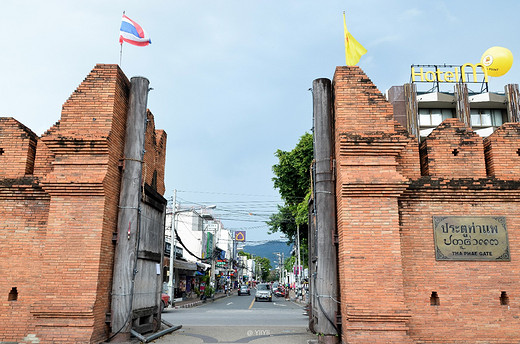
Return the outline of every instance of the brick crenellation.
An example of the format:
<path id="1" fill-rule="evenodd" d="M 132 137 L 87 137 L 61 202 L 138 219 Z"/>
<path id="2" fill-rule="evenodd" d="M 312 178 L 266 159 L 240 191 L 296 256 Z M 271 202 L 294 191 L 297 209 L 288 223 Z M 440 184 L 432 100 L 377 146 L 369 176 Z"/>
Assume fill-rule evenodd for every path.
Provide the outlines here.
<path id="1" fill-rule="evenodd" d="M 0 233 L 0 269 L 2 275 L 0 289 L 0 342 L 79 343 L 98 343 L 106 340 L 110 329 L 106 323 L 106 314 L 110 312 L 110 295 L 114 254 L 113 233 L 117 231 L 117 221 L 126 121 L 129 99 L 130 82 L 118 66 L 98 64 L 64 103 L 60 120 L 40 137 L 13 118 L 0 118 Z M 146 134 L 146 154 L 144 160 L 143 183 L 154 185 L 159 194 L 164 194 L 164 159 L 166 147 L 166 132 L 155 129 L 152 113 L 148 112 L 148 124 Z"/>
<path id="2" fill-rule="evenodd" d="M 333 82 L 335 129 L 336 191 L 338 242 L 338 264 L 341 301 L 342 339 L 343 343 L 510 343 L 519 341 L 520 314 L 520 265 L 515 257 L 520 256 L 520 216 L 518 211 L 520 196 L 520 124 L 507 122 L 485 140 L 456 119 L 445 120 L 421 144 L 393 119 L 392 108 L 359 67 L 337 67 Z M 511 261 L 436 261 L 432 216 L 502 216 L 506 218 Z M 507 294 L 507 306 L 503 303 Z"/>

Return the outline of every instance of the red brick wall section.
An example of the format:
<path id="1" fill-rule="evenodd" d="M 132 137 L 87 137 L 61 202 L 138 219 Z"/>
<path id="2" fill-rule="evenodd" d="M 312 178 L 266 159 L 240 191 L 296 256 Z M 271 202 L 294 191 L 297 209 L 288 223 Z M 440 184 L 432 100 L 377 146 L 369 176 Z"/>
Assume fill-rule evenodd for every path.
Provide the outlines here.
<path id="1" fill-rule="evenodd" d="M 337 128 L 342 128 L 342 132 L 367 133 L 393 133 L 394 129 L 393 106 L 386 101 L 384 97 L 372 82 L 363 72 L 358 66 L 352 67 L 337 67 L 334 75 L 333 84 L 335 100 L 334 105 L 335 113 L 341 115 L 335 119 Z"/>
<path id="2" fill-rule="evenodd" d="M 403 136 L 408 142 L 404 148 L 399 154 L 396 158 L 397 166 L 397 171 L 406 178 L 411 179 L 419 178 L 421 176 L 421 172 L 420 165 L 416 163 L 419 159 L 419 149 L 418 143 L 415 137 L 409 135 L 409 134 L 399 123 L 395 122 L 395 131 Z"/>
<path id="3" fill-rule="evenodd" d="M 47 150 L 38 166 L 45 166 L 50 156 L 53 168 L 42 177 L 42 186 L 51 196 L 48 226 L 42 263 L 44 270 L 52 277 L 42 288 L 45 297 L 34 303 L 32 312 L 34 316 L 37 335 L 45 340 L 59 341 L 65 338 L 88 342 L 95 342 L 105 339 L 109 329 L 104 323 L 105 315 L 109 308 L 109 296 L 113 246 L 109 239 L 116 228 L 114 220 L 107 220 L 107 217 L 117 219 L 117 206 L 120 176 L 117 166 L 122 153 L 125 120 L 120 118 L 123 113 L 118 108 L 118 103 L 127 101 L 118 97 L 126 95 L 118 89 L 129 83 L 116 65 L 97 65 L 63 105 L 62 115 L 59 123 L 44 134 L 41 139 Z"/>
<path id="4" fill-rule="evenodd" d="M 164 196 L 165 190 L 165 171 L 166 153 L 167 133 L 163 130 L 156 130 L 156 147 L 155 164 L 155 168 L 157 171 L 157 192 Z"/>
<path id="5" fill-rule="evenodd" d="M 113 111 L 114 115 L 112 119 L 110 134 L 108 138 L 108 144 L 109 156 L 107 172 L 103 182 L 103 187 L 105 191 L 105 198 L 102 235 L 99 242 L 101 251 L 100 252 L 99 271 L 95 306 L 94 310 L 95 322 L 95 331 L 93 335 L 93 339 L 105 339 L 109 330 L 105 323 L 105 314 L 111 312 L 110 305 L 112 285 L 112 275 L 114 252 L 114 246 L 112 242 L 113 234 L 117 228 L 119 197 L 122 167 L 123 151 L 126 129 L 126 118 L 128 110 L 128 102 L 130 91 L 130 83 L 122 71 L 118 68 L 115 89 Z"/>
<path id="6" fill-rule="evenodd" d="M 358 67 L 338 67 L 333 81 L 335 96 L 338 234 L 339 239 L 338 264 L 341 295 L 343 343 L 491 343 L 496 344 L 517 343 L 520 339 L 520 264 L 517 258 L 520 254 L 520 152 L 519 124 L 506 124 L 485 140 L 455 119 L 446 120 L 422 143 L 420 158 L 417 142 L 389 118 L 387 109 L 374 87 Z M 511 261 L 436 261 L 432 216 L 505 216 L 507 225 Z M 503 306 L 499 300 L 503 291 L 509 296 L 509 303 Z M 434 291 L 439 297 L 439 305 L 431 305 L 430 298 Z"/>
<path id="7" fill-rule="evenodd" d="M 359 67 L 338 67 L 334 76 L 336 161 L 337 169 L 337 195 L 339 252 L 338 259 L 342 322 L 342 340 L 346 343 L 412 343 L 407 334 L 407 322 L 409 315 L 404 298 L 400 249 L 398 203 L 397 198 L 406 188 L 407 179 L 397 172 L 397 158 L 401 153 L 404 160 L 407 153 L 404 149 L 411 143 L 410 139 L 397 132 L 392 115 L 392 108 Z"/>
<path id="8" fill-rule="evenodd" d="M 0 170 L 0 178 L 15 178 L 22 177 L 27 174 L 32 174 L 34 167 L 35 151 L 38 138 L 36 134 L 19 122 L 13 118 L 0 118 L 0 166 L 3 166 Z"/>
<path id="9" fill-rule="evenodd" d="M 35 164 L 33 173 L 35 177 L 42 178 L 47 174 L 51 172 L 53 166 L 52 164 L 55 158 L 52 152 L 46 144 L 40 140 L 38 140 L 36 151 Z M 45 132 L 48 133 L 49 131 Z"/>
<path id="10" fill-rule="evenodd" d="M 34 164 L 35 149 L 38 139 L 36 134 L 19 122 L 12 118 L 0 118 L 0 185 L 0 276 L 0 326 L 10 333 L 0 331 L 0 341 L 8 340 L 12 336 L 18 338 L 23 338 L 27 328 L 31 326 L 30 308 L 33 300 L 31 296 L 38 292 L 38 285 L 33 282 L 41 279 L 41 270 L 38 258 L 41 253 L 41 247 L 37 244 L 45 239 L 45 228 L 49 198 L 37 184 L 36 180 L 31 176 Z M 16 297 L 12 296 L 9 302 L 11 291 L 16 291 Z"/>
<path id="11" fill-rule="evenodd" d="M 5 171 L 16 171 L 17 179 L 6 179 L 6 174 L 0 176 L 0 248 L 2 276 L 9 276 L 0 280 L 0 323 L 10 326 L 0 326 L 0 341 L 22 342 L 37 338 L 42 343 L 98 343 L 106 339 L 110 329 L 105 323 L 106 313 L 110 311 L 110 296 L 114 248 L 112 237 L 117 230 L 117 219 L 123 150 L 130 83 L 117 65 L 97 65 L 64 104 L 61 119 L 38 140 L 33 176 L 24 176 L 24 162 L 5 158 L 15 156 L 13 151 L 22 147 L 24 152 L 30 152 L 30 147 L 21 133 L 27 136 L 27 130 L 12 119 L 0 119 L 2 133 L 8 131 L 13 138 L 2 136 L 1 145 L 9 148 L 3 155 Z M 158 171 L 158 185 L 164 185 L 164 160 L 161 166 L 155 166 L 157 151 L 164 155 L 165 134 L 161 134 L 161 146 L 156 148 L 154 125 L 147 132 L 150 165 Z M 15 286 L 19 292 L 17 301 L 6 301 L 8 293 Z M 31 163 L 29 154 L 25 154 L 26 163 Z"/>
<path id="12" fill-rule="evenodd" d="M 520 123 L 506 123 L 491 135 L 484 139 L 485 154 L 488 171 L 489 176 L 504 180 L 516 180 L 520 179 Z"/>
<path id="13" fill-rule="evenodd" d="M 427 165 L 427 175 L 440 178 L 487 178 L 483 142 L 481 137 L 457 119 L 451 118 L 446 120 L 433 131 L 421 144 L 421 152 L 423 155 L 423 160 Z"/>
<path id="14" fill-rule="evenodd" d="M 45 228 L 49 206 L 49 196 L 37 185 L 37 181 L 30 177 L 12 179 L 0 179 L 0 319 L 0 342 L 19 341 L 29 333 L 35 333 L 31 311 L 31 307 L 36 298 L 41 296 L 40 287 L 45 275 L 41 266 L 42 243 L 45 239 L 46 233 Z M 9 302 L 9 294 L 14 287 L 17 292 L 17 299 Z M 1 166 L 7 166 L 9 162 L 4 162 Z"/>
<path id="15" fill-rule="evenodd" d="M 500 192 L 492 190 L 475 192 L 465 192 L 461 195 L 460 189 L 444 186 L 410 192 L 409 198 L 403 198 L 401 212 L 401 228 L 403 265 L 406 302 L 412 313 L 412 317 L 409 323 L 410 335 L 418 343 L 517 343 L 520 339 L 520 279 L 518 258 L 520 254 L 519 228 L 520 223 L 518 193 L 514 202 L 501 200 Z M 461 216 L 506 216 L 512 262 L 436 261 L 433 237 L 432 215 Z M 509 295 L 509 306 L 500 305 L 500 297 L 503 290 Z M 436 292 L 439 298 L 439 306 L 430 305 L 431 292 Z"/>
<path id="16" fill-rule="evenodd" d="M 157 193 L 164 194 L 165 190 L 164 181 L 164 173 L 166 146 L 166 133 L 162 130 L 156 130 L 153 114 L 148 110 L 147 115 L 148 121 L 146 129 L 146 133 L 145 152 L 143 170 L 143 179 L 146 184 L 151 185 L 155 184 Z"/>

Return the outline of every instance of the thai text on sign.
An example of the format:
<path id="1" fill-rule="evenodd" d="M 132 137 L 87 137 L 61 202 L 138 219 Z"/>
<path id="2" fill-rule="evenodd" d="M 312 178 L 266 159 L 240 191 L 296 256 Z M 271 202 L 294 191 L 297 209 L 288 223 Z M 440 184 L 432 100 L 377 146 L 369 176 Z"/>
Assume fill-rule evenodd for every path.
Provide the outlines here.
<path id="1" fill-rule="evenodd" d="M 436 260 L 443 260 L 510 261 L 509 247 L 506 223 L 505 217 L 490 217 L 454 216 L 433 216 L 435 250 Z"/>

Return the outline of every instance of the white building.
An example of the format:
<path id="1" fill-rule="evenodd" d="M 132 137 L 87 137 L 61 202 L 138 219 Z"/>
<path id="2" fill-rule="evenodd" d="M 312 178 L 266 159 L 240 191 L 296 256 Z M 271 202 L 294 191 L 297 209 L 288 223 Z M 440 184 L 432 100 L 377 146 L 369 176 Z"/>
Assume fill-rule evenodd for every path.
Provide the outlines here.
<path id="1" fill-rule="evenodd" d="M 173 276 L 172 281 L 174 293 L 174 298 L 181 297 L 191 291 L 192 284 L 195 284 L 195 279 L 201 272 L 210 268 L 210 265 L 200 259 L 204 257 L 205 234 L 204 230 L 208 221 L 214 219 L 207 209 L 198 210 L 188 209 L 178 209 L 173 213 L 170 208 L 166 215 L 165 226 L 165 264 L 167 280 L 169 287 L 170 263 L 170 248 L 173 244 L 174 249 L 173 272 Z M 174 217 L 175 222 L 172 221 Z"/>

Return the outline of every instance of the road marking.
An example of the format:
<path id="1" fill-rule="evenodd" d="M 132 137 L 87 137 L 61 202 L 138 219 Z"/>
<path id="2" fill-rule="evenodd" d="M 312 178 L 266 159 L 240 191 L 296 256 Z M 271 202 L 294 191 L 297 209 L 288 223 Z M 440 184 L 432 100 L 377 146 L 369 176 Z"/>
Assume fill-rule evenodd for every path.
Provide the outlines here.
<path id="1" fill-rule="evenodd" d="M 251 309 L 255 301 L 255 300 L 253 297 L 252 303 L 250 305 L 248 309 Z"/>
<path id="2" fill-rule="evenodd" d="M 227 306 L 229 306 L 229 305 L 233 304 L 233 302 L 229 302 L 228 304 L 227 302 Z"/>
<path id="3" fill-rule="evenodd" d="M 288 305 L 283 304 L 279 304 L 275 302 L 273 302 L 273 305 L 284 307 Z"/>

